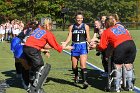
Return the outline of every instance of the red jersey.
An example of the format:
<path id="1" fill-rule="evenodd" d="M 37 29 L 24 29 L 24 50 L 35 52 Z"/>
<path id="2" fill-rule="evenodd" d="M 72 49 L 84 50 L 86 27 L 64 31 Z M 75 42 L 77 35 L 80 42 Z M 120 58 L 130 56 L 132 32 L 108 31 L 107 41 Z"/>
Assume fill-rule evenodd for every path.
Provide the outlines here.
<path id="1" fill-rule="evenodd" d="M 27 46 L 33 47 L 39 50 L 43 48 L 44 48 L 44 47 L 47 43 L 53 48 L 59 52 L 63 51 L 62 50 L 62 46 L 59 45 L 56 40 L 54 36 L 50 31 L 44 30 L 40 28 L 38 28 L 34 30 L 31 35 L 27 40 L 25 44 Z"/>
<path id="2" fill-rule="evenodd" d="M 132 39 L 128 31 L 129 30 L 127 30 L 121 25 L 115 25 L 109 28 L 104 31 L 103 32 L 101 36 L 100 42 L 99 47 L 98 45 L 99 50 L 103 50 L 107 48 L 108 44 L 109 44 L 114 48 L 115 48 L 120 44 L 125 41 L 129 40 L 133 40 Z"/>

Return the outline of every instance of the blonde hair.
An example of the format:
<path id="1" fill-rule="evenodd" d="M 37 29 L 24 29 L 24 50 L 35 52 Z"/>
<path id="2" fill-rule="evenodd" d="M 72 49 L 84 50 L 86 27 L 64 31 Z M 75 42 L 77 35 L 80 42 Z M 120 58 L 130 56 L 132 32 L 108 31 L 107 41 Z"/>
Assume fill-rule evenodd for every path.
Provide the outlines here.
<path id="1" fill-rule="evenodd" d="M 48 25 L 46 24 L 52 25 L 52 21 L 51 18 L 45 18 L 44 21 L 44 25 Z"/>
<path id="2" fill-rule="evenodd" d="M 53 23 L 51 18 L 42 18 L 41 21 L 41 25 L 44 29 L 48 29 L 48 26 L 52 26 Z"/>
<path id="3" fill-rule="evenodd" d="M 51 26 L 52 22 L 51 18 L 41 18 L 41 24 L 39 25 L 44 26 L 46 26 L 44 25 L 50 24 Z"/>

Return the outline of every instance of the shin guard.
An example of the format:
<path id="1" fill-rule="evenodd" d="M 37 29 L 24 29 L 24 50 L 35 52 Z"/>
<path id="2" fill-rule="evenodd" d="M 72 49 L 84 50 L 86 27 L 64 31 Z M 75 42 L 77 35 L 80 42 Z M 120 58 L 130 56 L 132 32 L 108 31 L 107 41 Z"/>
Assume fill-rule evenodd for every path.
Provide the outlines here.
<path id="1" fill-rule="evenodd" d="M 121 88 L 121 83 L 120 85 L 122 74 L 122 68 L 120 69 L 116 69 L 115 79 L 115 83 L 114 81 L 115 85 L 114 83 L 116 90 L 117 88 L 117 90 Z"/>
<path id="2" fill-rule="evenodd" d="M 127 70 L 127 81 L 128 89 L 132 89 L 134 85 L 133 86 L 133 81 L 134 75 L 132 67 L 131 69 Z"/>
<path id="3" fill-rule="evenodd" d="M 29 85 L 28 93 L 44 93 L 44 90 L 42 88 L 43 84 L 46 80 L 50 70 L 51 66 L 50 64 L 46 64 L 40 68 L 36 73 L 35 79 L 34 79 L 33 83 Z"/>

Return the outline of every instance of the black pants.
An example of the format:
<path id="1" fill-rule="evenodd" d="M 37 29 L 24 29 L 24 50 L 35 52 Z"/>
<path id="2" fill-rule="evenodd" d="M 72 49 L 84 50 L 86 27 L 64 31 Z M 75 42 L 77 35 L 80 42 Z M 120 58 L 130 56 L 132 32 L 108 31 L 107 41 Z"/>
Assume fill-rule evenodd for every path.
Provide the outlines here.
<path id="1" fill-rule="evenodd" d="M 38 71 L 40 67 L 44 65 L 43 59 L 41 55 L 41 52 L 37 49 L 32 47 L 24 46 L 23 49 L 24 55 L 25 53 L 25 58 L 27 61 L 31 66 L 31 71 L 34 72 Z"/>
<path id="2" fill-rule="evenodd" d="M 122 64 L 125 63 L 123 64 L 133 63 L 135 59 L 136 55 L 136 47 L 134 41 L 130 40 L 129 40 L 127 41 L 126 41 L 122 43 L 115 48 L 113 52 L 112 61 L 113 62 L 116 64 Z"/>

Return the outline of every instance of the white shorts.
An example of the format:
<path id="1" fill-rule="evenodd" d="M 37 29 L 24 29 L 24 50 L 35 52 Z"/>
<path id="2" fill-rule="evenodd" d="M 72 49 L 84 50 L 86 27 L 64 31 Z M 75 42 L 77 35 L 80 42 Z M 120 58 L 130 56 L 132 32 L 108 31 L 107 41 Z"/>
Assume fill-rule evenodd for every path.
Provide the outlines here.
<path id="1" fill-rule="evenodd" d="M 5 30 L 1 30 L 0 28 L 0 34 L 5 34 Z"/>
<path id="2" fill-rule="evenodd" d="M 18 29 L 14 29 L 13 31 L 13 35 L 14 34 L 18 35 L 20 32 L 20 30 Z"/>

